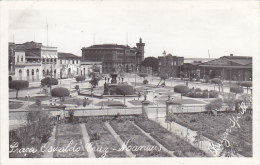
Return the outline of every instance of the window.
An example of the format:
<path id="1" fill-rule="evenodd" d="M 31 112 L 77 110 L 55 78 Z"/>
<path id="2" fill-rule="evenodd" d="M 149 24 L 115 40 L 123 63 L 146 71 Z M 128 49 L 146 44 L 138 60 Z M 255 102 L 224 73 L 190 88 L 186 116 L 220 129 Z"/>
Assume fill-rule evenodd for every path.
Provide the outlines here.
<path id="1" fill-rule="evenodd" d="M 60 60 L 60 64 L 62 64 L 62 60 Z"/>
<path id="2" fill-rule="evenodd" d="M 42 62 L 45 63 L 45 59 L 42 59 Z"/>
<path id="3" fill-rule="evenodd" d="M 72 64 L 74 64 L 74 60 L 73 59 Z"/>
<path id="4" fill-rule="evenodd" d="M 77 59 L 77 63 L 78 65 L 78 61 Z"/>
<path id="5" fill-rule="evenodd" d="M 53 61 L 52 57 L 50 60 L 51 64 Z"/>
<path id="6" fill-rule="evenodd" d="M 49 59 L 46 59 L 46 62 L 49 63 Z"/>
<path id="7" fill-rule="evenodd" d="M 19 56 L 17 56 L 17 62 L 19 62 Z"/>
<path id="8" fill-rule="evenodd" d="M 54 63 L 58 62 L 57 61 L 56 57 L 54 60 Z"/>
<path id="9" fill-rule="evenodd" d="M 21 58 L 21 62 L 23 62 L 23 55 Z"/>
<path id="10" fill-rule="evenodd" d="M 176 66 L 176 61 L 174 61 L 174 66 Z"/>

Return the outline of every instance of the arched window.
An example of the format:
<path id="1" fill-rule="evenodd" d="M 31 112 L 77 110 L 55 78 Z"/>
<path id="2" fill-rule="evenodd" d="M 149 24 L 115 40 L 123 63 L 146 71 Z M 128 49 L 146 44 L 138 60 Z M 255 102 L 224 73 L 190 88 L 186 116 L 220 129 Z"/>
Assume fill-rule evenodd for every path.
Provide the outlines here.
<path id="1" fill-rule="evenodd" d="M 17 62 L 19 62 L 19 56 L 17 56 Z"/>
<path id="2" fill-rule="evenodd" d="M 30 75 L 29 69 L 27 69 L 27 79 L 29 82 L 29 73 Z"/>
<path id="3" fill-rule="evenodd" d="M 21 58 L 21 62 L 23 62 L 23 55 Z"/>
<path id="4" fill-rule="evenodd" d="M 43 57 L 42 62 L 45 63 L 45 59 Z"/>
<path id="5" fill-rule="evenodd" d="M 36 80 L 39 80 L 39 69 L 36 69 Z"/>
<path id="6" fill-rule="evenodd" d="M 22 70 L 20 68 L 19 73 L 19 79 L 22 80 Z"/>
<path id="7" fill-rule="evenodd" d="M 34 81 L 34 69 L 32 69 L 31 72 L 32 77 L 32 81 Z"/>
<path id="8" fill-rule="evenodd" d="M 42 70 L 43 77 L 45 74 L 45 70 Z"/>
<path id="9" fill-rule="evenodd" d="M 45 74 L 49 75 L 49 70 L 47 68 L 47 73 Z"/>
<path id="10" fill-rule="evenodd" d="M 56 69 L 54 69 L 54 78 L 56 78 Z"/>
<path id="11" fill-rule="evenodd" d="M 51 64 L 53 61 L 52 57 L 50 60 Z"/>

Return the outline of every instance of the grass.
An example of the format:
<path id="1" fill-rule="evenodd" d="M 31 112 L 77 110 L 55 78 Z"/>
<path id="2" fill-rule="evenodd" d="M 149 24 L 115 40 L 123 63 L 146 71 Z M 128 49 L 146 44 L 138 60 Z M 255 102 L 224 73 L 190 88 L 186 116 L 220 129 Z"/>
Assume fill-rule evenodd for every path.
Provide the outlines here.
<path id="1" fill-rule="evenodd" d="M 51 96 L 32 96 L 34 97 L 30 97 L 29 100 L 30 101 L 36 101 L 38 98 L 40 101 L 44 101 L 49 100 L 54 98 Z M 21 97 L 17 98 L 17 100 L 28 101 L 28 98 L 24 97 Z"/>
<path id="2" fill-rule="evenodd" d="M 23 103 L 17 102 L 9 101 L 9 109 L 18 109 L 24 105 Z"/>
<path id="3" fill-rule="evenodd" d="M 127 102 L 131 103 L 133 105 L 139 106 L 137 105 L 142 105 L 142 100 L 132 100 Z M 154 103 L 153 103 L 149 101 L 148 100 L 149 104 L 150 105 L 154 105 Z"/>

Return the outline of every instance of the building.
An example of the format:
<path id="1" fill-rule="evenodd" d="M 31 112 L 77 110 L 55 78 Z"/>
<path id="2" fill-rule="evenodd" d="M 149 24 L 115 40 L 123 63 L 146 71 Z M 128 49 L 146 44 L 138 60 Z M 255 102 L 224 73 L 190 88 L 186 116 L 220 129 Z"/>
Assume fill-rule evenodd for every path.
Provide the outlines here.
<path id="1" fill-rule="evenodd" d="M 86 65 L 89 65 L 89 63 L 96 64 L 94 63 L 98 64 L 102 63 L 102 72 L 104 73 L 121 72 L 133 72 L 137 70 L 141 65 L 141 63 L 144 59 L 144 49 L 145 43 L 143 43 L 141 37 L 138 44 L 137 42 L 136 45 L 138 47 L 131 47 L 127 45 L 107 44 L 97 45 L 93 45 L 89 47 L 83 47 L 82 50 L 82 64 L 86 63 Z"/>
<path id="2" fill-rule="evenodd" d="M 180 67 L 184 62 L 184 57 L 173 56 L 172 54 L 167 54 L 167 56 L 165 50 L 163 53 L 163 56 L 159 56 L 158 59 L 159 64 L 158 69 L 159 74 L 162 73 L 166 73 L 171 77 L 179 77 L 179 73 Z"/>
<path id="3" fill-rule="evenodd" d="M 229 55 L 231 56 L 223 56 L 217 59 L 202 63 L 198 65 L 200 67 L 200 71 L 202 76 L 207 75 L 211 77 L 209 78 L 219 78 L 223 80 L 243 81 L 251 81 L 252 79 L 252 57 L 248 56 L 233 56 L 233 54 Z"/>
<path id="4" fill-rule="evenodd" d="M 198 64 L 213 60 L 216 58 L 184 58 L 184 64 L 187 63 Z"/>
<path id="5" fill-rule="evenodd" d="M 42 43 L 38 43 L 31 41 L 32 42 L 28 42 L 21 44 L 9 43 L 9 76 L 11 76 L 13 80 L 14 79 L 20 80 L 35 81 L 39 81 L 43 77 L 47 76 L 51 76 L 56 77 L 57 70 L 59 67 L 57 63 L 58 56 L 57 55 L 57 47 L 55 47 L 43 46 Z"/>
<path id="6" fill-rule="evenodd" d="M 58 52 L 58 62 L 60 67 L 59 70 L 59 78 L 69 78 L 74 77 L 80 75 L 82 75 L 81 66 L 81 57 L 75 55 L 71 53 L 66 53 Z"/>

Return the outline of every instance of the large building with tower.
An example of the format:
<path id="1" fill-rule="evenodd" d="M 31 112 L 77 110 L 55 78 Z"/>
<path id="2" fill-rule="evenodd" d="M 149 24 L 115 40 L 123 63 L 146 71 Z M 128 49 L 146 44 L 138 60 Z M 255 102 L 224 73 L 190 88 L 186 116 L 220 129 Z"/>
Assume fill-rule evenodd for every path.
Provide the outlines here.
<path id="1" fill-rule="evenodd" d="M 89 47 L 83 47 L 82 50 L 82 65 L 84 65 L 84 63 L 93 63 L 93 66 L 96 62 L 98 64 L 102 63 L 102 73 L 123 72 L 134 72 L 141 68 L 141 63 L 144 59 L 144 49 L 145 43 L 143 43 L 141 38 L 140 37 L 139 43 L 136 43 L 136 47 L 131 47 L 127 45 L 107 44 L 97 45 L 93 45 Z"/>

